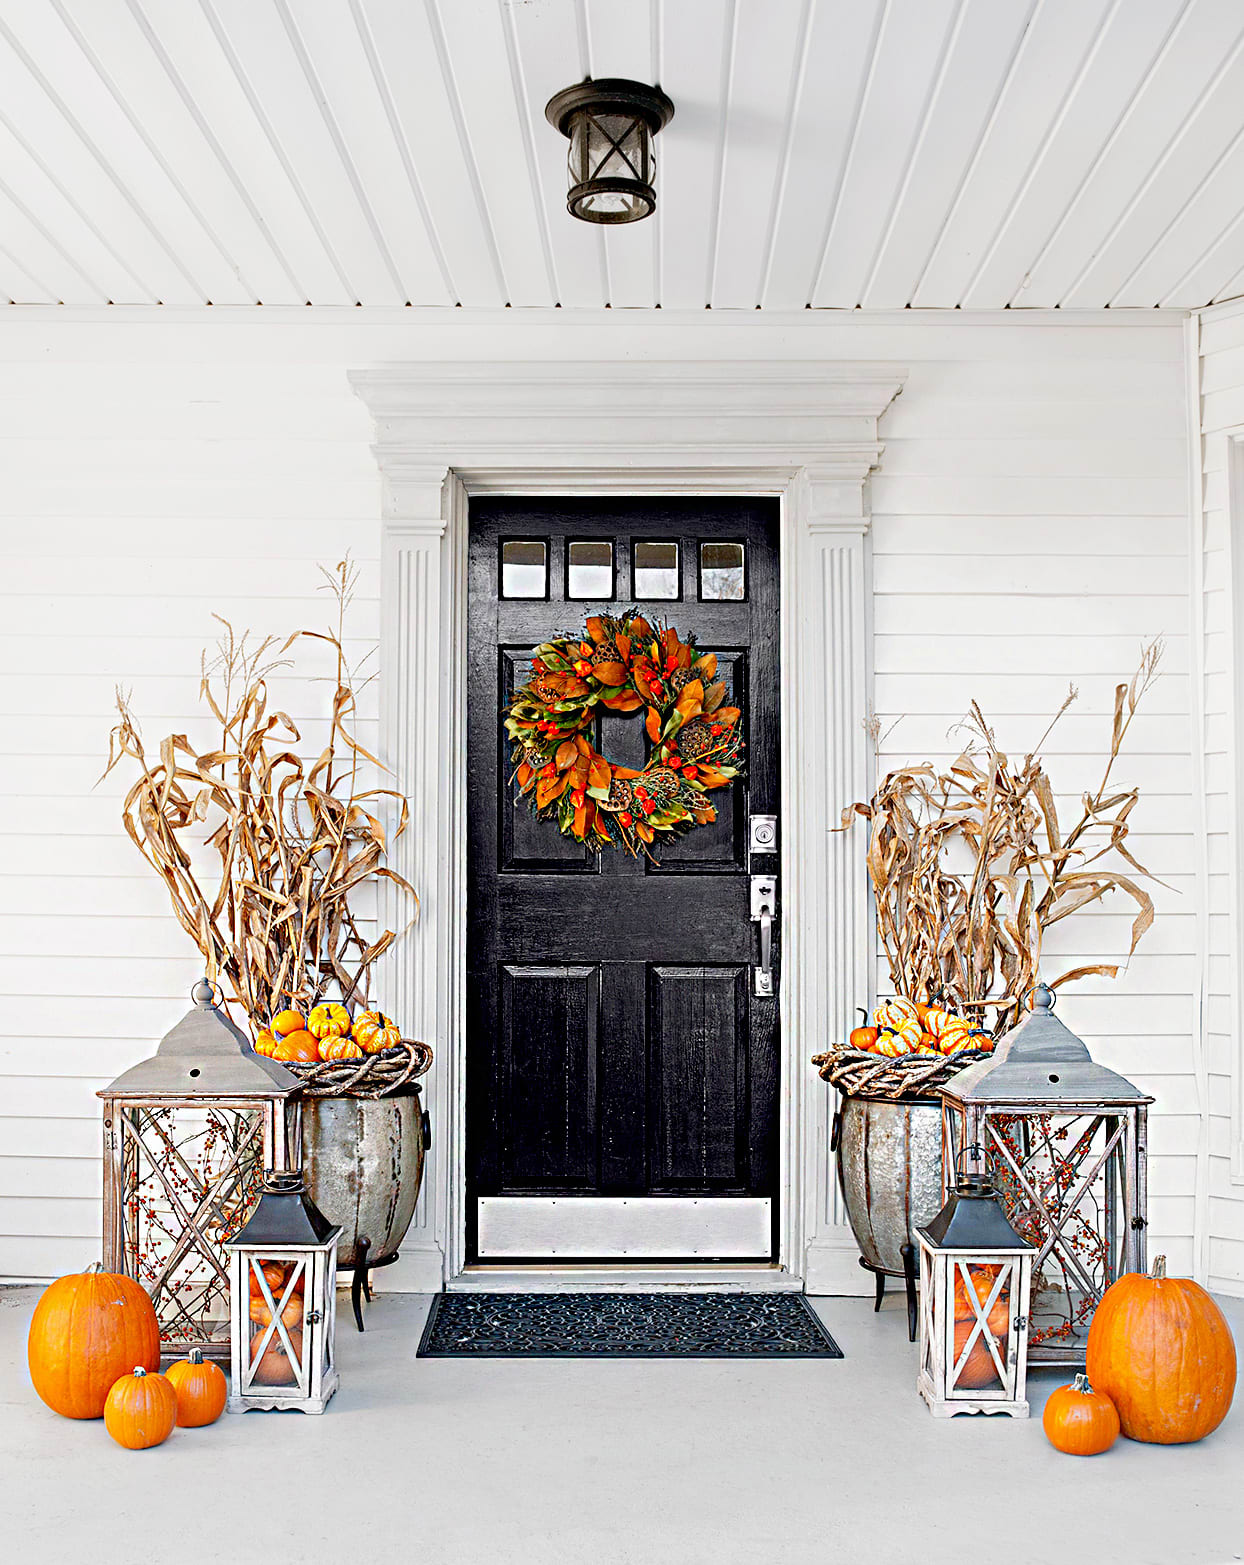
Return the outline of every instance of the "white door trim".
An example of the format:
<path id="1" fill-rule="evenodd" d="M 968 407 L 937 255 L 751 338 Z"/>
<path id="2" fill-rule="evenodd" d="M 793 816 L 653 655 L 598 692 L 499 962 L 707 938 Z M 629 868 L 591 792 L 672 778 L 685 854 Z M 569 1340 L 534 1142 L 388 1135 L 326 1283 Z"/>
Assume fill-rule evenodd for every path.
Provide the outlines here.
<path id="1" fill-rule="evenodd" d="M 811 1292 L 867 1292 L 837 1191 L 827 1144 L 832 1097 L 813 1072 L 808 1057 L 850 1027 L 851 1007 L 871 995 L 872 926 L 861 845 L 834 833 L 843 804 L 867 793 L 871 663 L 868 476 L 880 460 L 876 421 L 901 389 L 905 373 L 889 365 L 846 363 L 595 363 L 387 364 L 350 377 L 375 419 L 383 514 L 380 663 L 383 752 L 412 804 L 411 829 L 393 846 L 393 864 L 422 897 L 419 923 L 378 975 L 383 1003 L 437 1050 L 425 1090 L 435 1134 L 419 1211 L 385 1285 L 430 1291 L 461 1279 L 465 1268 L 464 1136 L 465 960 L 465 712 L 467 500 L 471 493 L 590 495 L 778 495 L 782 503 L 782 840 L 783 932 L 779 1254 L 770 1285 L 801 1283 Z"/>

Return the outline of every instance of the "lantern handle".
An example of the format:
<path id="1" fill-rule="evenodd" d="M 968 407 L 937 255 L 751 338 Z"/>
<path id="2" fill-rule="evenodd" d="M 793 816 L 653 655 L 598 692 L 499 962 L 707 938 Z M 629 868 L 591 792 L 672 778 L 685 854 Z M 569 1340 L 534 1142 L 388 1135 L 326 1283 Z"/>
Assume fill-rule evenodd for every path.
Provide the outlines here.
<path id="1" fill-rule="evenodd" d="M 201 1008 L 217 1008 L 224 997 L 223 989 L 205 975 L 192 986 L 190 996 L 195 1005 Z"/>
<path id="2" fill-rule="evenodd" d="M 1035 1011 L 1039 1009 L 1052 1012 L 1056 1004 L 1057 996 L 1053 988 L 1042 982 L 1031 987 L 1025 992 L 1023 999 L 1028 1009 Z"/>

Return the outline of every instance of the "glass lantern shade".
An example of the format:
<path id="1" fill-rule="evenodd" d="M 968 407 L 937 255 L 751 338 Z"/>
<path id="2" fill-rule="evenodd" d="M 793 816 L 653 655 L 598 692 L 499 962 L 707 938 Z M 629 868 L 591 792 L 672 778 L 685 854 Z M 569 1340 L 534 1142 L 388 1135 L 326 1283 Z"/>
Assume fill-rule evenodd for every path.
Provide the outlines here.
<path id="1" fill-rule="evenodd" d="M 1083 1365 L 1091 1316 L 1105 1291 L 1123 1272 L 1145 1271 L 1147 1107 L 1153 1100 L 1120 1075 L 1093 1061 L 1086 1045 L 1054 1017 L 1052 991 L 1038 985 L 1031 1012 L 1000 1040 L 992 1056 L 961 1071 L 943 1086 L 943 1185 L 951 1190 L 957 1168 L 988 1175 L 996 1187 L 1012 1226 L 1034 1246 L 1029 1361 L 1035 1365 Z"/>
<path id="2" fill-rule="evenodd" d="M 306 1193 L 300 1174 L 270 1174 L 251 1219 L 227 1244 L 230 1260 L 232 1375 L 229 1411 L 282 1409 L 321 1414 L 338 1385 L 335 1360 L 336 1254 L 340 1227 L 330 1224 Z"/>
<path id="3" fill-rule="evenodd" d="M 611 79 L 579 84 L 555 95 L 546 108 L 546 118 L 569 139 L 567 208 L 573 216 L 589 222 L 606 224 L 629 223 L 649 216 L 656 208 L 654 137 L 673 116 L 673 103 L 658 89 L 630 81 Z"/>
<path id="4" fill-rule="evenodd" d="M 1026 1379 L 1032 1248 L 1010 1227 L 991 1184 L 978 1176 L 962 1177 L 937 1218 L 916 1232 L 920 1258 L 920 1337 L 918 1390 L 936 1417 L 950 1417 L 960 1412 L 1001 1412 L 1027 1418 Z"/>
<path id="5" fill-rule="evenodd" d="M 243 1033 L 212 1002 L 212 986 L 205 981 L 194 988 L 195 1008 L 163 1038 L 155 1055 L 128 1070 L 102 1091 L 104 1139 L 103 1262 L 106 1270 L 125 1273 L 141 1284 L 152 1298 L 166 1352 L 198 1347 L 210 1359 L 230 1356 L 229 1283 L 224 1243 L 241 1229 L 258 1199 L 265 1169 L 289 1167 L 300 1140 L 299 1080 L 279 1063 L 256 1055 Z"/>

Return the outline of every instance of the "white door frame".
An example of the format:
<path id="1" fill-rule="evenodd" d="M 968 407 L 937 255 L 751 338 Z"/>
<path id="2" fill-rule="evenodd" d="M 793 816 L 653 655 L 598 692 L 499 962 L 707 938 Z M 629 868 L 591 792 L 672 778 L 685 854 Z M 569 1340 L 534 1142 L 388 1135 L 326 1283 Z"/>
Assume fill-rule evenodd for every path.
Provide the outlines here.
<path id="1" fill-rule="evenodd" d="M 781 501 L 781 859 L 783 927 L 779 1254 L 773 1268 L 628 1269 L 625 1282 L 805 1287 L 810 1292 L 868 1292 L 841 1206 L 828 1148 L 831 1097 L 808 1058 L 851 1027 L 852 1006 L 871 995 L 873 938 L 862 842 L 835 833 L 844 804 L 869 792 L 867 722 L 871 707 L 871 603 L 868 476 L 880 460 L 876 421 L 901 389 L 906 373 L 890 365 L 851 363 L 596 363 L 386 363 L 350 377 L 375 419 L 382 484 L 381 677 L 382 752 L 411 803 L 411 828 L 394 844 L 391 862 L 420 892 L 420 921 L 378 974 L 383 1004 L 437 1051 L 424 1087 L 434 1133 L 419 1210 L 385 1285 L 422 1291 L 465 1282 L 464 1050 L 465 1046 L 465 715 L 467 507 L 469 495 L 777 495 Z M 542 1271 L 539 1286 L 556 1286 L 556 1273 Z"/>

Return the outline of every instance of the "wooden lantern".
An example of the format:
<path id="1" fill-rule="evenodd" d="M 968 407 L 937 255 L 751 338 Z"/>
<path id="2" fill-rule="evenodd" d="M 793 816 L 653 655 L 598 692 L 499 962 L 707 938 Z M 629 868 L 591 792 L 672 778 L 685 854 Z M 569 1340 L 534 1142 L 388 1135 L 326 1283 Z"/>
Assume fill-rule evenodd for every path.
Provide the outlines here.
<path id="1" fill-rule="evenodd" d="M 1145 1271 L 1147 1107 L 1153 1100 L 1123 1077 L 1093 1061 L 1086 1045 L 1053 1015 L 1054 994 L 1044 984 L 1035 989 L 1032 1011 L 1000 1040 L 992 1056 L 964 1069 L 940 1089 L 943 1106 L 943 1189 L 950 1192 L 957 1168 L 988 1175 L 998 1189 L 1011 1224 L 1034 1248 L 1030 1361 L 1035 1365 L 1084 1364 L 1090 1318 L 1107 1288 L 1124 1272 Z"/>
<path id="2" fill-rule="evenodd" d="M 255 1209 L 245 1227 L 225 1244 L 230 1256 L 231 1306 L 231 1388 L 227 1406 L 230 1411 L 291 1410 L 321 1414 L 338 1385 L 335 1355 L 336 1257 L 340 1227 L 330 1223 L 307 1194 L 300 1173 L 270 1173 Z"/>
<path id="3" fill-rule="evenodd" d="M 225 1359 L 229 1353 L 229 1293 L 224 1242 L 240 1229 L 257 1201 L 265 1169 L 287 1170 L 298 1154 L 300 1081 L 279 1063 L 256 1055 L 248 1039 L 213 1002 L 213 988 L 205 979 L 192 991 L 196 1007 L 163 1038 L 155 1055 L 128 1070 L 97 1095 L 103 1100 L 104 1160 L 103 1229 L 105 1269 L 135 1278 L 153 1298 L 165 1352 L 199 1347 L 206 1357 Z"/>
<path id="4" fill-rule="evenodd" d="M 979 1175 L 963 1175 L 936 1218 L 916 1231 L 920 1260 L 919 1391 L 936 1417 L 951 1417 L 960 1412 L 1004 1413 L 1027 1418 L 1026 1381 L 1029 1299 L 1033 1250 L 1009 1225 L 993 1185 Z"/>

